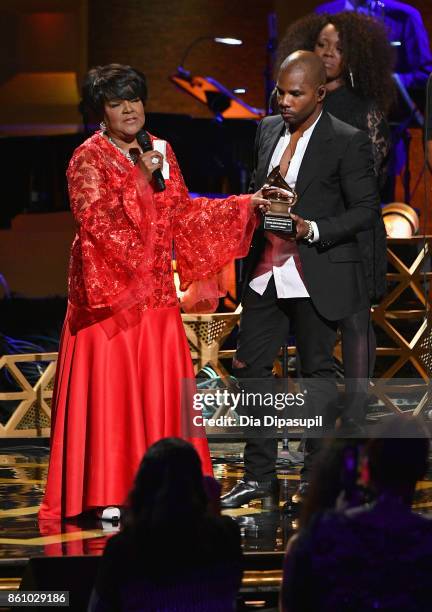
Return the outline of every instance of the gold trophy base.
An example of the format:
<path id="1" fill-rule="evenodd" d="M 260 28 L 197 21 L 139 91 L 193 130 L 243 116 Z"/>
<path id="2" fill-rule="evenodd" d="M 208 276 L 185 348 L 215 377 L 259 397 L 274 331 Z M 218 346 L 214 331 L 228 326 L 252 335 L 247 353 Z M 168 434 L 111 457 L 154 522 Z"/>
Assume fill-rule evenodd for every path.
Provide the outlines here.
<path id="1" fill-rule="evenodd" d="M 296 229 L 295 224 L 292 218 L 288 215 L 266 213 L 264 217 L 264 229 L 268 231 L 277 231 L 285 233 L 288 235 L 296 236 Z"/>
<path id="2" fill-rule="evenodd" d="M 288 205 L 286 201 L 276 200 L 271 199 L 270 202 L 271 204 L 270 209 L 264 216 L 264 229 L 270 231 L 278 231 L 294 236 L 296 235 L 296 229 L 294 221 L 290 216 L 290 212 L 291 206 Z"/>

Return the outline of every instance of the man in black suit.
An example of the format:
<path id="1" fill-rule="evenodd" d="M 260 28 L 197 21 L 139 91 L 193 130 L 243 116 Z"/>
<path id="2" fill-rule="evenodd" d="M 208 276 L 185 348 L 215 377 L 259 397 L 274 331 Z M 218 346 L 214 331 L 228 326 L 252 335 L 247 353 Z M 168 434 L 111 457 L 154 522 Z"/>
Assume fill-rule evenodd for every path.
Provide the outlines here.
<path id="1" fill-rule="evenodd" d="M 262 225 L 256 232 L 246 266 L 243 308 L 234 371 L 237 377 L 247 379 L 270 379 L 273 362 L 287 335 L 290 321 L 294 324 L 297 350 L 302 378 L 306 380 L 308 407 L 313 414 L 322 415 L 324 426 L 334 427 L 336 391 L 333 356 L 338 321 L 369 306 L 369 298 L 355 234 L 371 227 L 380 213 L 378 192 L 374 172 L 371 146 L 366 134 L 338 120 L 321 109 L 325 93 L 326 73 L 321 59 L 311 52 L 299 51 L 289 56 L 281 66 L 277 81 L 277 97 L 280 115 L 267 117 L 258 126 L 255 145 L 255 166 L 250 187 L 251 192 L 263 186 L 270 171 L 279 165 L 281 174 L 298 195 L 293 217 L 297 227 L 296 239 L 287 239 L 286 235 L 265 231 Z M 278 504 L 279 490 L 276 474 L 277 442 L 276 438 L 263 436 L 248 439 L 244 452 L 245 476 L 231 491 L 222 497 L 222 507 L 235 507 L 258 498 Z M 301 488 L 307 483 L 314 457 L 320 445 L 319 439 L 307 438 Z"/>

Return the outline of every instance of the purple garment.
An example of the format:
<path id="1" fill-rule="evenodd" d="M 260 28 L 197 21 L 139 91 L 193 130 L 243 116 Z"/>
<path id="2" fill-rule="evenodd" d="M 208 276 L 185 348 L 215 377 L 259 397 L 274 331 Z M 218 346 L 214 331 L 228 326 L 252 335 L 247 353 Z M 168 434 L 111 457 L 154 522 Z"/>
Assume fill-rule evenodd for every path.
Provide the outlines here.
<path id="1" fill-rule="evenodd" d="M 325 13 L 333 14 L 349 10 L 356 10 L 357 12 L 373 16 L 379 20 L 383 20 L 387 28 L 390 42 L 401 41 L 401 47 L 394 47 L 397 51 L 397 58 L 395 70 L 400 76 L 402 83 L 408 88 L 421 88 L 425 86 L 428 77 L 432 70 L 432 57 L 430 46 L 429 37 L 419 11 L 410 5 L 392 0 L 383 0 L 379 2 L 365 2 L 355 9 L 345 0 L 336 0 L 318 6 L 314 11 L 319 14 Z"/>
<path id="2" fill-rule="evenodd" d="M 236 596 L 241 583 L 243 561 L 239 526 L 229 517 L 209 515 L 178 521 L 178 514 L 173 507 L 173 526 L 178 523 L 177 528 L 144 529 L 138 533 L 127 529 L 109 538 L 100 562 L 94 590 L 87 612 L 139 612 L 144 609 L 153 612 L 234 612 Z"/>
<path id="3" fill-rule="evenodd" d="M 432 608 L 432 521 L 411 512 L 409 508 L 390 498 L 383 498 L 374 505 L 349 510 L 345 513 L 327 512 L 317 515 L 306 529 L 300 533 L 284 563 L 283 598 L 286 608 L 293 612 L 368 612 L 375 610 L 390 612 L 429 612 Z"/>

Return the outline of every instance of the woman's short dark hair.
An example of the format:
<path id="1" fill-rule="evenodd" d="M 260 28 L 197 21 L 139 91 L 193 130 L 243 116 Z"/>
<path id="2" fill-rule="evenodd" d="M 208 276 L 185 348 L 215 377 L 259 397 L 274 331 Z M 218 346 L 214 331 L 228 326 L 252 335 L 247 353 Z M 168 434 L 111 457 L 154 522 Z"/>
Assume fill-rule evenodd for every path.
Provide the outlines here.
<path id="1" fill-rule="evenodd" d="M 94 67 L 89 70 L 84 80 L 82 88 L 82 94 L 81 111 L 90 110 L 101 120 L 103 116 L 105 102 L 116 99 L 124 99 L 131 100 L 140 98 L 145 105 L 147 98 L 147 88 L 145 75 L 142 72 L 127 65 L 113 63 L 107 65 Z"/>

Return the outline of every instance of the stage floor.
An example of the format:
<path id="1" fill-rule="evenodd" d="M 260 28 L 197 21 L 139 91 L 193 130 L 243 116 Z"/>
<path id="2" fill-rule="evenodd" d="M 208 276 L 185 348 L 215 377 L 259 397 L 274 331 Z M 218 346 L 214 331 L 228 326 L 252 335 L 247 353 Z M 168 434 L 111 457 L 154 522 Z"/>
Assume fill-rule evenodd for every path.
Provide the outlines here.
<path id="1" fill-rule="evenodd" d="M 29 558 L 44 556 L 62 556 L 101 555 L 107 538 L 114 530 L 107 525 L 102 529 L 102 523 L 90 520 L 73 523 L 50 522 L 38 523 L 37 514 L 44 488 L 48 464 L 48 449 L 40 446 L 12 446 L 0 443 L 0 576 L 5 574 L 4 569 L 9 576 L 12 567 L 16 567 L 16 576 L 20 575 Z M 246 507 L 223 512 L 231 516 L 240 524 L 245 553 L 276 553 L 275 557 L 282 555 L 288 539 L 296 528 L 295 520 L 280 512 L 263 510 L 258 502 Z M 241 454 L 242 444 L 211 442 L 211 449 L 216 477 L 221 481 L 225 493 L 243 474 Z M 279 451 L 278 474 L 281 484 L 281 507 L 298 486 L 300 466 L 292 461 L 298 459 L 295 450 L 298 443 L 294 442 L 290 447 L 290 452 Z M 432 515 L 432 471 L 426 480 L 419 484 L 414 506 L 419 513 Z"/>

